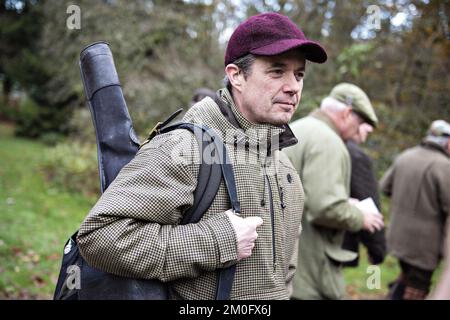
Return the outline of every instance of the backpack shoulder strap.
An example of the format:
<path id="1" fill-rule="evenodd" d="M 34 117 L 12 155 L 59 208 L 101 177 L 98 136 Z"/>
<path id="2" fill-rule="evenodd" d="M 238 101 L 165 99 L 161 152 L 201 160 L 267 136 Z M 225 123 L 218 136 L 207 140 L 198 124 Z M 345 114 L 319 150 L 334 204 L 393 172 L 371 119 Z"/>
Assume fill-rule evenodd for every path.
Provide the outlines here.
<path id="1" fill-rule="evenodd" d="M 198 222 L 211 205 L 217 193 L 223 176 L 230 200 L 232 208 L 236 214 L 240 214 L 240 205 L 238 199 L 233 167 L 225 146 L 221 138 L 212 130 L 205 126 L 191 123 L 179 123 L 172 126 L 161 129 L 161 133 L 168 132 L 177 129 L 186 129 L 193 132 L 201 148 L 202 161 L 199 170 L 197 187 L 194 193 L 194 203 L 192 207 L 185 212 L 182 224 L 193 223 Z M 230 296 L 236 268 L 234 265 L 227 268 L 218 270 L 218 282 L 216 290 L 216 300 L 228 300 Z M 205 150 L 211 151 L 206 154 Z"/>

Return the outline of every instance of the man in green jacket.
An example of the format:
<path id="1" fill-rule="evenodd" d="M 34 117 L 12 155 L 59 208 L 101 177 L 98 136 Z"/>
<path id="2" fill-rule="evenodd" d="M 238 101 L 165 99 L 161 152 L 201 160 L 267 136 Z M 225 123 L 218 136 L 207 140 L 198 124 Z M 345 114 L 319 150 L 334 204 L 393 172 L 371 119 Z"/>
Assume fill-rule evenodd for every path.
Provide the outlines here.
<path id="1" fill-rule="evenodd" d="M 363 211 L 349 202 L 349 196 L 351 165 L 349 154 L 343 142 L 355 134 L 362 123 L 366 122 L 375 127 L 378 120 L 367 95 L 357 86 L 347 83 L 342 83 L 333 88 L 329 96 L 322 101 L 320 108 L 308 116 L 292 123 L 291 128 L 300 141 L 297 145 L 285 150 L 301 178 L 305 194 L 305 209 L 302 221 L 303 230 L 299 242 L 298 268 L 294 278 L 292 299 L 341 299 L 345 297 L 345 288 L 341 270 L 341 263 L 355 259 L 356 253 L 341 249 L 344 231 L 357 231 L 363 229 L 371 231 L 378 230 L 383 226 L 382 216 L 378 212 L 367 210 Z"/>
<path id="2" fill-rule="evenodd" d="M 388 229 L 387 238 L 388 249 L 391 254 L 398 258 L 402 273 L 395 283 L 391 285 L 390 298 L 403 300 L 424 299 L 429 291 L 433 272 L 437 267 L 441 259 L 445 235 L 445 224 L 450 214 L 450 124 L 442 120 L 436 120 L 431 125 L 427 135 L 420 145 L 402 152 L 396 159 L 394 163 L 385 174 L 380 182 L 382 190 L 385 194 L 391 197 L 391 221 Z"/>
<path id="3" fill-rule="evenodd" d="M 307 39 L 299 28 L 285 16 L 273 12 L 252 17 L 238 27 L 229 40 L 225 57 L 225 69 L 228 87 L 219 90 L 215 99 L 208 97 L 192 106 L 183 118 L 184 122 L 199 123 L 207 126 L 222 136 L 233 165 L 241 211 L 240 216 L 233 215 L 225 186 L 223 181 L 212 204 L 199 222 L 185 225 L 179 224 L 185 210 L 193 205 L 193 194 L 197 184 L 199 164 L 199 149 L 195 137 L 186 130 L 177 130 L 157 136 L 142 148 L 131 162 L 125 166 L 91 211 L 81 226 L 77 239 L 82 256 L 93 267 L 123 276 L 170 282 L 174 299 L 214 299 L 217 286 L 217 269 L 236 264 L 236 271 L 230 299 L 289 299 L 288 286 L 295 271 L 298 236 L 303 208 L 303 191 L 299 177 L 289 160 L 278 150 L 298 142 L 287 125 L 300 101 L 306 60 L 321 63 L 328 59 L 324 50 L 319 44 Z"/>

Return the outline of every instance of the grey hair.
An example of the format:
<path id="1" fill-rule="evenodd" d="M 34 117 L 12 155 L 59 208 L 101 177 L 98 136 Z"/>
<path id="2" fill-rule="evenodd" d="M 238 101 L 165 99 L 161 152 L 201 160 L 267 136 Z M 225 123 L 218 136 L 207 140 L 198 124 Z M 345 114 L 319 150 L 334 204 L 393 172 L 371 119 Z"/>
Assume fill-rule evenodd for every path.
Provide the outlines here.
<path id="1" fill-rule="evenodd" d="M 446 149 L 449 141 L 450 137 L 446 136 L 440 136 L 428 135 L 425 137 L 425 141 L 434 143 L 445 149 Z"/>
<path id="2" fill-rule="evenodd" d="M 232 62 L 232 64 L 235 64 L 243 73 L 245 79 L 250 73 L 251 69 L 251 68 L 253 64 L 256 59 L 255 55 L 251 54 L 247 54 L 247 55 L 241 57 Z M 226 74 L 223 81 L 226 88 L 231 92 L 232 87 L 229 79 L 227 75 Z"/>
<path id="3" fill-rule="evenodd" d="M 320 106 L 320 109 L 327 112 L 335 113 L 340 112 L 346 109 L 347 107 L 347 105 L 339 101 L 334 98 L 330 97 L 327 97 L 323 99 Z"/>

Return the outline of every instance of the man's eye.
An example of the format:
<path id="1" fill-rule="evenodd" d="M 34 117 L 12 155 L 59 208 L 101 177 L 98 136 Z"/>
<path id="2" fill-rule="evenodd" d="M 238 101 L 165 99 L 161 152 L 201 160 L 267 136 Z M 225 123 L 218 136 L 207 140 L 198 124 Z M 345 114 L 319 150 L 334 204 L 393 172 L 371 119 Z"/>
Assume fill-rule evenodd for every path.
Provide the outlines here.
<path id="1" fill-rule="evenodd" d="M 269 72 L 275 75 L 279 76 L 283 74 L 283 70 L 281 69 L 274 69 Z"/>
<path id="2" fill-rule="evenodd" d="M 304 78 L 304 72 L 300 72 L 296 74 L 296 78 L 298 82 L 299 81 Z"/>

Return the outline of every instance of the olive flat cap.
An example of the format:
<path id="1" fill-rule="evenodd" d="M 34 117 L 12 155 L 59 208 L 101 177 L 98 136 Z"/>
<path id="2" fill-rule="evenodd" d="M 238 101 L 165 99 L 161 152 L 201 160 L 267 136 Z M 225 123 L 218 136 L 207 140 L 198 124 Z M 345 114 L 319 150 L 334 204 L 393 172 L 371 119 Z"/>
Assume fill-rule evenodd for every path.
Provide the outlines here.
<path id="1" fill-rule="evenodd" d="M 353 111 L 362 117 L 364 121 L 375 127 L 377 126 L 378 120 L 369 98 L 363 90 L 357 86 L 349 83 L 340 83 L 333 88 L 329 96 L 347 105 L 352 107 Z"/>

